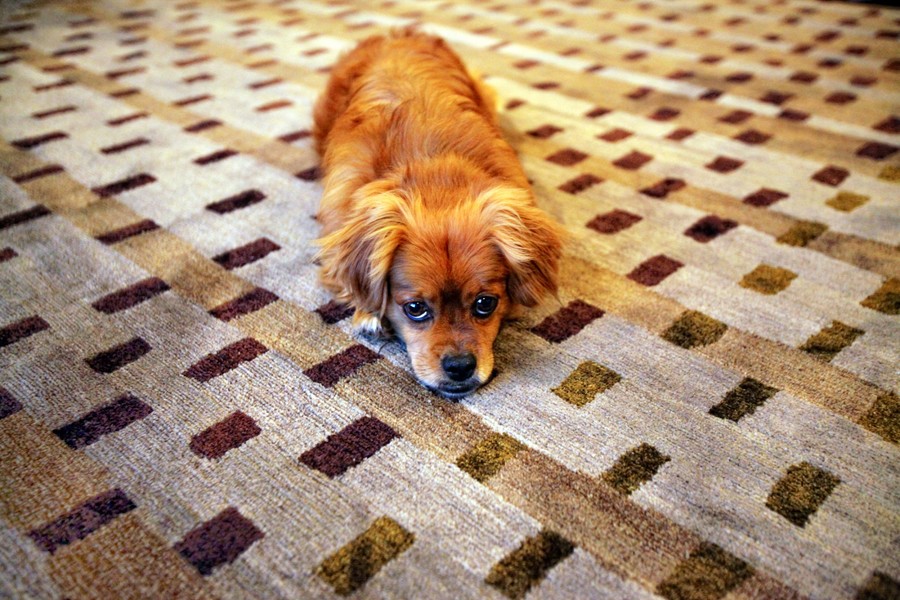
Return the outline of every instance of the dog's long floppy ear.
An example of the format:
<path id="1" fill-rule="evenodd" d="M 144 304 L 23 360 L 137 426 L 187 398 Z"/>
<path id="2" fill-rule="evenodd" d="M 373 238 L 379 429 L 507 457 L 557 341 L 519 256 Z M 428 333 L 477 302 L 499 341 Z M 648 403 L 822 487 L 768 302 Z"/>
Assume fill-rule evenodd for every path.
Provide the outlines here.
<path id="1" fill-rule="evenodd" d="M 546 295 L 556 295 L 562 234 L 561 228 L 542 210 L 536 206 L 530 192 L 520 188 L 502 186 L 488 189 L 477 197 L 476 202 L 481 204 L 483 216 L 495 243 L 503 255 L 510 269 L 507 291 L 513 303 L 528 307 L 537 305 Z"/>
<path id="2" fill-rule="evenodd" d="M 320 248 L 317 258 L 321 265 L 321 277 L 324 284 L 336 292 L 338 300 L 348 303 L 356 309 L 354 324 L 370 333 L 379 333 L 381 320 L 387 308 L 388 298 L 388 279 L 395 252 L 404 238 L 406 229 L 405 204 L 402 198 L 380 182 L 374 182 L 361 188 L 354 193 L 353 203 L 356 208 L 353 215 L 341 227 L 317 241 Z"/>

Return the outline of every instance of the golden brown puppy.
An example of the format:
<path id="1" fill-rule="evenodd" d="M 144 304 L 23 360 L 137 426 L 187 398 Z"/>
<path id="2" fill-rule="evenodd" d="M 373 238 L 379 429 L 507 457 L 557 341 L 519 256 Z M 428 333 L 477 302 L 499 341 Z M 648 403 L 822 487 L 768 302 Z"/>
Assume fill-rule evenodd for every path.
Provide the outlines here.
<path id="1" fill-rule="evenodd" d="M 448 398 L 461 398 L 488 380 L 494 367 L 492 346 L 504 317 L 516 306 L 535 306 L 545 295 L 556 293 L 560 240 L 558 226 L 535 205 L 530 187 L 512 148 L 503 140 L 495 118 L 492 93 L 470 75 L 458 57 L 442 40 L 409 30 L 365 40 L 336 64 L 326 89 L 314 108 L 315 138 L 322 160 L 324 193 L 317 217 L 322 225 L 319 255 L 323 284 L 355 309 L 354 327 L 370 334 L 382 334 L 388 324 L 406 345 L 416 377 L 427 387 Z"/>

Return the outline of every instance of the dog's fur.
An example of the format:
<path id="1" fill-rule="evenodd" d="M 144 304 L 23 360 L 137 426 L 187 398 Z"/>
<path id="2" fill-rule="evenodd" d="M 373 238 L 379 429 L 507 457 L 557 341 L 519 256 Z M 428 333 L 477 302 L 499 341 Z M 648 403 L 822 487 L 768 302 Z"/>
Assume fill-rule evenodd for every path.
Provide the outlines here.
<path id="1" fill-rule="evenodd" d="M 493 372 L 493 343 L 504 317 L 516 306 L 534 306 L 546 295 L 556 293 L 560 242 L 560 228 L 535 205 L 530 186 L 513 150 L 502 138 L 495 115 L 493 93 L 469 73 L 456 54 L 441 39 L 408 30 L 366 39 L 334 66 L 327 88 L 316 104 L 314 135 L 322 161 L 324 193 L 317 217 L 322 227 L 319 256 L 322 283 L 341 301 L 355 307 L 354 327 L 372 334 L 383 333 L 387 324 L 407 346 L 415 375 L 428 388 L 450 398 L 461 398 L 487 381 Z M 496 309 L 488 316 L 475 314 L 474 304 L 481 295 L 497 298 Z M 409 307 L 417 310 L 427 305 L 428 318 L 418 323 L 407 316 L 403 306 L 411 302 L 425 303 Z M 480 300 L 479 308 L 493 301 Z"/>

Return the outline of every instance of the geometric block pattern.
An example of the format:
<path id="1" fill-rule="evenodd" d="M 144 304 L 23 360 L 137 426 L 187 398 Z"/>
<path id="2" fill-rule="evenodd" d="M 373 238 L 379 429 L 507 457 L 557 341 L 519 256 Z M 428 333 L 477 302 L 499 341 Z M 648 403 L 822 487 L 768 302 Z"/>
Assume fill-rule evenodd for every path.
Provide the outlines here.
<path id="1" fill-rule="evenodd" d="M 709 345 L 719 340 L 727 330 L 727 325 L 698 311 L 688 310 L 681 314 L 677 320 L 662 334 L 663 339 L 683 348 L 689 349 L 695 347 Z"/>
<path id="2" fill-rule="evenodd" d="M 347 596 L 362 587 L 388 563 L 396 558 L 413 545 L 416 536 L 390 517 L 382 516 L 375 520 L 371 526 L 321 563 L 316 572 L 318 576 L 331 586 L 338 595 Z"/>
<path id="3" fill-rule="evenodd" d="M 890 315 L 895 315 L 900 314 L 900 279 L 894 278 L 890 278 L 885 281 L 880 288 L 861 302 L 862 306 Z"/>
<path id="4" fill-rule="evenodd" d="M 623 454 L 610 469 L 603 473 L 602 479 L 616 490 L 625 495 L 629 495 L 651 479 L 663 465 L 671 460 L 669 456 L 663 455 L 654 447 L 645 442 Z"/>
<path id="5" fill-rule="evenodd" d="M 529 597 L 804 598 L 895 597 L 899 504 L 893 483 L 900 426 L 896 353 L 898 298 L 896 208 L 900 119 L 889 103 L 900 64 L 895 52 L 898 13 L 885 5 L 678 1 L 678 10 L 648 3 L 491 3 L 373 3 L 235 2 L 75 3 L 7 1 L 0 31 L 0 371 L 1 597 L 316 597 L 333 595 L 442 598 Z M 400 340 L 360 341 L 351 333 L 353 308 L 334 301 L 317 280 L 316 244 L 323 175 L 312 107 L 338 57 L 357 41 L 410 19 L 446 34 L 447 43 L 496 90 L 502 132 L 525 167 L 536 201 L 566 229 L 557 296 L 505 323 L 495 345 L 495 377 L 459 402 L 444 399 L 419 385 Z M 429 135 L 393 136 L 377 148 L 431 141 Z M 394 177 L 387 157 L 375 177 Z"/>
<path id="6" fill-rule="evenodd" d="M 705 243 L 719 236 L 736 227 L 738 222 L 728 219 L 723 219 L 715 215 L 708 215 L 695 223 L 684 232 L 685 235 L 701 243 Z"/>
<path id="7" fill-rule="evenodd" d="M 111 293 L 96 301 L 92 305 L 96 310 L 109 314 L 128 309 L 157 295 L 170 289 L 164 281 L 156 277 L 151 277 L 119 291 Z"/>
<path id="8" fill-rule="evenodd" d="M 762 294 L 773 295 L 787 288 L 791 282 L 798 275 L 786 269 L 765 264 L 761 264 L 752 271 L 746 274 L 739 283 L 742 287 L 755 291 Z"/>
<path id="9" fill-rule="evenodd" d="M 150 346 L 146 341 L 139 337 L 136 337 L 126 342 L 113 347 L 108 350 L 99 353 L 86 361 L 89 366 L 98 373 L 109 374 L 137 360 L 152 350 Z"/>
<path id="10" fill-rule="evenodd" d="M 119 516 L 134 510 L 136 506 L 122 490 L 114 489 L 87 500 L 73 510 L 42 526 L 31 531 L 29 536 L 41 550 L 53 554 L 59 548 L 83 539 Z"/>
<path id="11" fill-rule="evenodd" d="M 311 367 L 304 372 L 310 379 L 326 387 L 332 387 L 341 380 L 352 375 L 360 368 L 365 365 L 379 360 L 381 356 L 361 344 L 357 344 L 347 348 L 341 352 Z"/>
<path id="12" fill-rule="evenodd" d="M 236 411 L 225 419 L 206 429 L 192 438 L 190 444 L 190 448 L 196 455 L 210 459 L 219 458 L 230 450 L 238 447 L 261 433 L 261 429 L 252 418 L 240 411 Z"/>
<path id="13" fill-rule="evenodd" d="M 621 380 L 621 376 L 608 368 L 592 361 L 585 361 L 578 366 L 560 385 L 552 389 L 554 394 L 576 406 L 581 407 L 592 401 L 596 395 L 604 392 Z"/>
<path id="14" fill-rule="evenodd" d="M 22 409 L 22 405 L 9 391 L 4 388 L 0 387 L 0 419 L 3 419 L 14 414 Z"/>
<path id="15" fill-rule="evenodd" d="M 397 433 L 389 426 L 375 418 L 367 416 L 355 421 L 340 431 L 330 436 L 324 441 L 303 453 L 299 459 L 302 464 L 319 471 L 331 478 L 338 476 L 372 456 L 396 437 Z"/>
<path id="16" fill-rule="evenodd" d="M 327 303 L 317 308 L 315 312 L 319 314 L 324 322 L 328 324 L 334 324 L 347 318 L 353 315 L 354 311 L 353 307 L 331 300 Z"/>
<path id="17" fill-rule="evenodd" d="M 890 443 L 900 444 L 900 398 L 894 391 L 886 391 L 879 394 L 868 410 L 859 420 L 860 425 L 879 435 Z"/>
<path id="18" fill-rule="evenodd" d="M 603 215 L 599 215 L 589 222 L 586 226 L 602 234 L 613 234 L 628 228 L 642 219 L 641 217 L 622 210 L 617 209 Z"/>
<path id="19" fill-rule="evenodd" d="M 800 221 L 795 224 L 786 232 L 778 237 L 776 241 L 783 244 L 800 247 L 806 246 L 811 242 L 821 236 L 829 227 L 821 223 L 806 221 Z"/>
<path id="20" fill-rule="evenodd" d="M 132 423 L 149 415 L 153 410 L 149 405 L 132 395 L 127 394 L 88 413 L 79 419 L 52 431 L 72 449 L 78 449 L 94 443 L 104 436 L 123 429 Z"/>
<path id="21" fill-rule="evenodd" d="M 573 300 L 566 306 L 556 313 L 547 317 L 539 324 L 531 329 L 532 332 L 552 343 L 560 343 L 575 335 L 592 322 L 605 314 L 603 310 L 581 300 Z"/>
<path id="22" fill-rule="evenodd" d="M 834 197 L 826 201 L 826 205 L 843 212 L 850 212 L 861 206 L 869 201 L 870 197 L 846 191 L 841 191 Z"/>
<path id="23" fill-rule="evenodd" d="M 792 523 L 800 527 L 804 527 L 840 482 L 839 478 L 825 470 L 814 466 L 806 462 L 788 467 L 786 474 L 775 484 L 766 501 L 766 506 Z"/>
<path id="24" fill-rule="evenodd" d="M 209 354 L 189 367 L 183 374 L 200 382 L 204 383 L 237 367 L 242 363 L 251 361 L 269 350 L 256 340 L 251 338 L 246 338 L 227 346 L 218 352 Z"/>
<path id="25" fill-rule="evenodd" d="M 840 351 L 849 346 L 860 336 L 864 334 L 863 330 L 846 325 L 838 321 L 834 321 L 809 339 L 799 348 L 820 360 L 827 362 L 834 358 Z"/>
<path id="26" fill-rule="evenodd" d="M 234 507 L 228 507 L 211 519 L 200 524 L 185 535 L 173 548 L 203 576 L 211 575 L 216 568 L 234 561 L 256 542 L 264 538 L 264 533 Z"/>
<path id="27" fill-rule="evenodd" d="M 627 276 L 630 279 L 646 286 L 655 286 L 674 273 L 684 265 L 682 262 L 664 255 L 657 255 L 645 261 L 633 269 Z"/>
<path id="28" fill-rule="evenodd" d="M 35 315 L 0 328 L 0 348 L 14 343 L 50 328 L 50 325 L 38 315 Z"/>
<path id="29" fill-rule="evenodd" d="M 240 297 L 225 303 L 214 308 L 209 311 L 211 315 L 223 321 L 229 321 L 235 318 L 257 311 L 278 300 L 278 296 L 268 290 L 261 288 L 255 288 L 255 289 Z"/>
<path id="30" fill-rule="evenodd" d="M 709 414 L 721 418 L 737 422 L 742 418 L 752 414 L 770 398 L 776 394 L 779 390 L 748 377 L 743 379 L 738 386 L 729 391 L 721 401 L 710 409 Z"/>
<path id="31" fill-rule="evenodd" d="M 546 576 L 547 572 L 572 553 L 575 548 L 573 544 L 555 532 L 547 530 L 543 530 L 536 535 L 527 539 L 515 550 L 504 558 L 492 568 L 486 579 L 486 583 L 496 588 L 506 597 L 515 600 L 523 598 L 530 589 Z"/>
<path id="32" fill-rule="evenodd" d="M 676 600 L 688 598 L 700 600 L 716 600 L 724 597 L 754 574 L 754 569 L 744 561 L 734 556 L 715 544 L 704 542 L 683 561 L 657 586 L 656 593 L 669 600 Z"/>
<path id="33" fill-rule="evenodd" d="M 477 481 L 482 483 L 497 474 L 506 462 L 512 458 L 525 447 L 522 443 L 506 434 L 493 433 L 479 441 L 457 459 L 456 464 L 461 470 L 469 474 Z"/>

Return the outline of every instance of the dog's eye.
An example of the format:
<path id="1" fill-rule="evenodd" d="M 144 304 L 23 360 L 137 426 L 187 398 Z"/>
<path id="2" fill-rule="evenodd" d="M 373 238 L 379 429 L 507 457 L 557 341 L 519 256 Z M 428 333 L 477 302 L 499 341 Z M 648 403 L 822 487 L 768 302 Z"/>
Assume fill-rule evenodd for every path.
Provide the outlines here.
<path id="1" fill-rule="evenodd" d="M 496 297 L 483 295 L 477 298 L 473 306 L 473 312 L 475 316 L 484 318 L 490 316 L 496 308 L 498 304 L 498 300 Z"/>
<path id="2" fill-rule="evenodd" d="M 404 312 L 409 319 L 418 322 L 424 321 L 430 318 L 431 314 L 427 304 L 421 301 L 412 301 L 414 302 L 409 302 L 403 305 Z"/>

